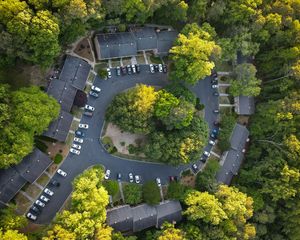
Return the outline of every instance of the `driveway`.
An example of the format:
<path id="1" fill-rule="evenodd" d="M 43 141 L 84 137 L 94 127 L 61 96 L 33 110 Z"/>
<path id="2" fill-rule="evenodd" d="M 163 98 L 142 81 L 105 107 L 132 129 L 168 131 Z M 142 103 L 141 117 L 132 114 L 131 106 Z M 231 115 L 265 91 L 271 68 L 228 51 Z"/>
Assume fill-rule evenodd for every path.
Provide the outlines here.
<path id="1" fill-rule="evenodd" d="M 95 111 L 92 118 L 85 116 L 82 117 L 81 122 L 89 124 L 89 128 L 86 132 L 80 155 L 69 154 L 60 167 L 63 170 L 69 174 L 64 178 L 56 173 L 53 178 L 61 183 L 59 188 L 48 186 L 54 193 L 50 201 L 43 210 L 36 221 L 39 224 L 49 224 L 63 205 L 66 200 L 72 191 L 72 182 L 75 177 L 91 166 L 100 164 L 111 170 L 111 179 L 116 179 L 117 173 L 122 173 L 122 181 L 128 181 L 128 172 L 140 175 L 143 182 L 159 177 L 163 184 L 167 183 L 169 176 L 178 176 L 182 170 L 189 168 L 193 164 L 183 165 L 177 167 L 156 163 L 146 162 L 124 159 L 108 154 L 99 141 L 100 134 L 104 121 L 105 111 L 109 104 L 116 94 L 129 88 L 134 87 L 137 83 L 141 83 L 150 85 L 163 86 L 167 84 L 167 75 L 163 73 L 157 73 L 151 74 L 148 65 L 141 65 L 141 73 L 133 75 L 120 76 L 116 76 L 114 68 L 112 71 L 112 78 L 107 80 L 96 78 L 94 84 L 102 89 L 99 98 L 89 97 L 88 104 L 95 107 Z M 205 118 L 212 130 L 213 122 L 217 119 L 217 115 L 213 113 L 213 109 L 218 108 L 218 98 L 213 96 L 209 77 L 190 88 L 200 99 L 205 106 Z M 197 161 L 200 169 L 202 166 L 203 162 Z M 206 146 L 204 149 L 210 151 L 211 146 Z"/>

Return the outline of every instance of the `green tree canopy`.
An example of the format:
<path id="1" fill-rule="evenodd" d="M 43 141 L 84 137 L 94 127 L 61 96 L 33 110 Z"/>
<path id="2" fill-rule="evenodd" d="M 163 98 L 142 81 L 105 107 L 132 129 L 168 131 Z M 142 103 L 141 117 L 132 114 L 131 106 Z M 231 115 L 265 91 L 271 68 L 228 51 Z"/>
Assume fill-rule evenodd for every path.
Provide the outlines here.
<path id="1" fill-rule="evenodd" d="M 132 183 L 125 185 L 123 189 L 125 201 L 127 204 L 131 204 L 134 205 L 138 204 L 142 202 L 142 189 L 140 185 Z"/>
<path id="2" fill-rule="evenodd" d="M 155 181 L 149 181 L 144 184 L 143 185 L 142 192 L 143 190 L 143 198 L 146 203 L 150 205 L 155 205 L 159 203 L 161 199 L 159 187 L 157 185 Z"/>

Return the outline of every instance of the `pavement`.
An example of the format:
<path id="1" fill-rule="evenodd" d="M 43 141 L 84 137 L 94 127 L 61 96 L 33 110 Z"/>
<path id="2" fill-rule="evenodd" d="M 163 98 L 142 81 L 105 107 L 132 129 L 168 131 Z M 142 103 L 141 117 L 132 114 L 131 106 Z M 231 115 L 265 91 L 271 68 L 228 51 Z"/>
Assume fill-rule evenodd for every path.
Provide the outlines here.
<path id="1" fill-rule="evenodd" d="M 117 94 L 140 83 L 157 86 L 165 86 L 168 82 L 166 73 L 157 73 L 151 74 L 148 65 L 140 65 L 141 73 L 133 75 L 117 76 L 114 69 L 112 69 L 112 78 L 104 81 L 97 76 L 93 84 L 101 88 L 101 90 L 99 98 L 89 97 L 88 104 L 95 107 L 95 111 L 93 117 L 82 116 L 81 123 L 85 123 L 89 124 L 89 129 L 85 130 L 86 136 L 85 136 L 80 155 L 75 155 L 70 152 L 59 168 L 67 173 L 66 178 L 56 174 L 51 178 L 60 182 L 60 187 L 54 187 L 49 185 L 46 187 L 55 192 L 51 199 L 42 210 L 36 221 L 37 224 L 49 224 L 56 214 L 62 207 L 72 191 L 72 182 L 76 176 L 94 165 L 102 165 L 107 169 L 111 170 L 110 179 L 116 179 L 117 173 L 122 173 L 122 181 L 129 181 L 127 174 L 131 172 L 135 175 L 141 175 L 142 183 L 149 180 L 153 180 L 158 177 L 161 179 L 162 184 L 167 184 L 169 176 L 179 176 L 181 171 L 185 170 L 195 163 L 195 162 L 185 165 L 181 165 L 177 167 L 158 163 L 144 162 L 137 160 L 130 160 L 111 155 L 107 152 L 99 141 L 104 119 L 106 109 L 114 97 Z M 212 112 L 219 107 L 218 97 L 214 96 L 209 76 L 190 88 L 200 99 L 201 103 L 205 104 L 205 118 L 211 130 L 213 127 L 213 122 L 217 120 L 218 115 Z M 196 163 L 201 170 L 203 163 L 199 160 Z M 208 145 L 202 150 L 210 151 L 212 146 Z"/>

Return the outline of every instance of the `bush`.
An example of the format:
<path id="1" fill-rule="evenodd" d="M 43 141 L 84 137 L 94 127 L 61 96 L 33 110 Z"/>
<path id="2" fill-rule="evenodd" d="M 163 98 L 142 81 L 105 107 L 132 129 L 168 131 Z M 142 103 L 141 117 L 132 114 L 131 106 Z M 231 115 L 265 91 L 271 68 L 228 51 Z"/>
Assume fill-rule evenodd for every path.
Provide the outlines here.
<path id="1" fill-rule="evenodd" d="M 202 105 L 199 98 L 196 98 L 196 104 L 195 108 L 200 111 L 204 109 L 205 107 L 205 106 L 203 103 Z"/>
<path id="2" fill-rule="evenodd" d="M 185 195 L 186 189 L 186 187 L 180 183 L 178 182 L 172 181 L 168 186 L 167 196 L 169 199 L 182 200 L 183 200 Z"/>
<path id="3" fill-rule="evenodd" d="M 102 138 L 102 143 L 105 144 L 113 145 L 111 138 L 107 136 L 106 136 Z"/>
<path id="4" fill-rule="evenodd" d="M 106 69 L 103 68 L 98 70 L 98 74 L 100 78 L 107 78 L 107 74 L 108 74 Z"/>
<path id="5" fill-rule="evenodd" d="M 215 189 L 217 185 L 217 183 L 215 177 L 220 167 L 219 163 L 217 160 L 209 159 L 205 167 L 202 172 L 199 172 L 196 177 L 196 186 L 198 190 L 202 191 L 206 191 L 213 192 Z"/>
<path id="6" fill-rule="evenodd" d="M 166 90 L 174 95 L 175 97 L 180 98 L 180 97 L 185 99 L 187 101 L 191 103 L 195 106 L 196 104 L 196 97 L 194 93 L 192 92 L 182 84 L 175 82 L 177 83 L 173 83 L 167 86 L 166 86 L 165 90 Z"/>
<path id="7" fill-rule="evenodd" d="M 190 176 L 193 175 L 190 169 L 186 169 L 188 170 L 183 171 L 181 175 L 182 175 L 182 177 Z"/>
<path id="8" fill-rule="evenodd" d="M 159 203 L 161 199 L 160 191 L 158 186 L 157 185 L 155 181 L 147 181 L 143 186 L 143 198 L 146 203 L 150 205 L 155 205 Z"/>
<path id="9" fill-rule="evenodd" d="M 119 24 L 118 27 L 118 31 L 121 32 L 125 32 L 126 30 L 126 25 L 124 24 Z"/>
<path id="10" fill-rule="evenodd" d="M 106 180 L 108 181 L 104 181 L 103 184 L 103 185 L 107 191 L 109 195 L 114 196 L 119 192 L 119 186 L 118 181 L 114 180 Z"/>
<path id="11" fill-rule="evenodd" d="M 55 164 L 59 164 L 63 159 L 63 156 L 59 153 L 57 153 L 54 158 L 54 162 Z"/>
<path id="12" fill-rule="evenodd" d="M 123 189 L 124 196 L 125 200 L 125 203 L 128 204 L 134 205 L 138 204 L 142 202 L 142 190 L 140 185 L 134 183 L 130 183 L 126 185 L 125 185 Z"/>
<path id="13" fill-rule="evenodd" d="M 121 146 L 125 146 L 125 142 L 123 141 L 121 142 L 120 143 Z"/>
<path id="14" fill-rule="evenodd" d="M 115 146 L 111 146 L 108 150 L 108 152 L 112 154 L 117 152 L 117 148 Z"/>

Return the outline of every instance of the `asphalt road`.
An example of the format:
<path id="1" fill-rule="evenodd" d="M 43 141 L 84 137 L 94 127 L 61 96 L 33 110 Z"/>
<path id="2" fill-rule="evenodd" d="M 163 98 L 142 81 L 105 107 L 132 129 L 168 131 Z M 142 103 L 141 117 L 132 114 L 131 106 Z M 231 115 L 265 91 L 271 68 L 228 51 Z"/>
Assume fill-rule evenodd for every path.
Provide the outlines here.
<path id="1" fill-rule="evenodd" d="M 117 172 L 122 174 L 122 181 L 128 181 L 128 173 L 131 172 L 135 175 L 140 175 L 143 182 L 159 177 L 164 185 L 168 180 L 169 176 L 179 176 L 181 171 L 188 168 L 193 164 L 183 165 L 176 167 L 155 163 L 137 161 L 120 158 L 107 153 L 99 141 L 100 134 L 102 129 L 106 109 L 113 98 L 118 93 L 134 86 L 139 83 L 157 86 L 163 86 L 167 84 L 167 74 L 161 73 L 157 73 L 151 74 L 148 65 L 142 65 L 140 74 L 121 76 L 116 76 L 114 68 L 112 71 L 112 78 L 107 80 L 103 80 L 97 77 L 93 83 L 102 89 L 99 98 L 89 97 L 88 104 L 95 107 L 95 111 L 93 117 L 82 116 L 81 123 L 89 123 L 89 129 L 85 131 L 86 135 L 83 142 L 81 152 L 79 156 L 70 153 L 59 167 L 68 174 L 65 178 L 56 173 L 52 179 L 59 181 L 61 183 L 60 187 L 46 186 L 50 189 L 54 191 L 54 195 L 52 196 L 50 201 L 43 209 L 35 223 L 46 224 L 50 223 L 62 206 L 65 201 L 72 192 L 72 182 L 75 177 L 86 169 L 92 166 L 101 164 L 107 169 L 111 170 L 111 179 L 116 179 Z M 210 79 L 209 77 L 190 88 L 200 99 L 205 106 L 205 118 L 212 130 L 213 123 L 217 118 L 217 114 L 213 113 L 213 110 L 218 108 L 218 97 L 213 96 L 213 90 L 211 87 Z M 203 163 L 198 160 L 196 163 L 201 168 Z M 210 151 L 211 146 L 207 146 L 203 149 Z"/>

